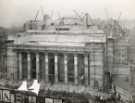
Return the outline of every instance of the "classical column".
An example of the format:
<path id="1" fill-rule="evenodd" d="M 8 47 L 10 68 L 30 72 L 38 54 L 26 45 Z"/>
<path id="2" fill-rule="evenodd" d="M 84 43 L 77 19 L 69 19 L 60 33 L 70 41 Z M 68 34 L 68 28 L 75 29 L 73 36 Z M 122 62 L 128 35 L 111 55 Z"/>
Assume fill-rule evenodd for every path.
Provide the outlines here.
<path id="1" fill-rule="evenodd" d="M 20 52 L 18 53 L 19 61 L 19 80 L 22 80 L 22 53 Z"/>
<path id="2" fill-rule="evenodd" d="M 28 68 L 27 66 L 28 71 L 27 78 L 29 81 L 31 78 L 31 71 L 30 73 L 31 69 L 31 56 L 29 52 L 27 54 L 27 64 Z"/>
<path id="3" fill-rule="evenodd" d="M 39 79 L 39 53 L 36 53 L 36 79 Z"/>
<path id="4" fill-rule="evenodd" d="M 58 80 L 58 55 L 56 53 L 54 56 L 55 65 L 54 69 L 55 67 L 55 81 L 57 84 Z"/>
<path id="5" fill-rule="evenodd" d="M 85 84 L 88 85 L 88 55 L 84 55 L 84 59 L 85 71 Z"/>
<path id="6" fill-rule="evenodd" d="M 96 71 L 95 68 L 96 70 L 95 65 L 95 52 L 93 51 L 91 51 L 89 55 L 90 60 L 89 63 L 90 70 L 90 74 L 89 78 L 90 76 L 89 80 L 91 80 L 89 82 L 91 87 L 94 87 L 95 79 L 95 77 L 96 73 L 95 75 Z M 99 58 L 99 57 L 98 56 L 98 58 Z M 97 62 L 98 62 L 98 61 L 97 60 Z M 100 72 L 100 71 L 99 70 L 99 72 Z"/>
<path id="7" fill-rule="evenodd" d="M 67 65 L 67 56 L 68 55 L 64 54 L 64 76 L 65 74 L 64 79 L 65 83 L 68 83 L 67 72 L 67 68 L 68 70 Z"/>
<path id="8" fill-rule="evenodd" d="M 48 82 L 48 53 L 45 53 L 45 81 Z"/>
<path id="9" fill-rule="evenodd" d="M 75 84 L 78 84 L 78 70 L 77 65 L 78 61 L 77 58 L 78 60 L 76 53 L 74 56 L 74 76 Z"/>

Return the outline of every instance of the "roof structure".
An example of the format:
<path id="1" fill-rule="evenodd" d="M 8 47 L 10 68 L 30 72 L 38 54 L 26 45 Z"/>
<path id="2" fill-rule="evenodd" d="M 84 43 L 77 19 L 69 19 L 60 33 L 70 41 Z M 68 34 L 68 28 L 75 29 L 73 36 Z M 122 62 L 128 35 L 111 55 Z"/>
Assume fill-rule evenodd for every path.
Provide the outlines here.
<path id="1" fill-rule="evenodd" d="M 65 46 L 83 47 L 88 43 L 103 43 L 106 41 L 106 37 L 105 33 L 101 30 L 100 30 L 95 26 L 89 25 L 85 25 L 85 19 L 76 18 L 72 17 L 64 17 L 57 19 L 54 21 L 47 20 L 49 19 L 43 21 L 47 24 L 42 25 L 46 28 L 42 29 L 30 29 L 26 30 L 26 32 L 19 34 L 18 33 L 16 39 L 14 39 L 14 44 L 19 45 L 27 45 L 44 46 Z M 43 22 L 40 23 L 43 24 Z M 48 21 L 50 22 L 47 22 Z"/>

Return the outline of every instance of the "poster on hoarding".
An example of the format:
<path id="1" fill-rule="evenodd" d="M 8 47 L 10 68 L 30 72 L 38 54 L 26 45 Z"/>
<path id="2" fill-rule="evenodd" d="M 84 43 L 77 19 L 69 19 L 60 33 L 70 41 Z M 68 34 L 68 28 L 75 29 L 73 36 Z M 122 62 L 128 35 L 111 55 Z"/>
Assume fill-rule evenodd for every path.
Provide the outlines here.
<path id="1" fill-rule="evenodd" d="M 30 96 L 28 97 L 29 99 L 29 103 L 36 103 L 36 96 Z"/>
<path id="2" fill-rule="evenodd" d="M 1 89 L 0 91 L 0 101 L 2 101 L 3 100 L 2 95 L 3 95 L 3 91 Z"/>
<path id="3" fill-rule="evenodd" d="M 45 103 L 45 98 L 43 97 L 38 96 L 37 101 L 37 103 Z"/>
<path id="4" fill-rule="evenodd" d="M 23 103 L 23 95 L 21 93 L 17 93 L 15 99 L 16 102 L 14 103 Z"/>
<path id="5" fill-rule="evenodd" d="M 62 99 L 54 99 L 54 103 L 62 103 Z"/>
<path id="6" fill-rule="evenodd" d="M 29 99 L 27 95 L 24 95 L 23 101 L 25 101 L 22 103 L 29 103 Z"/>
<path id="7" fill-rule="evenodd" d="M 6 102 L 10 102 L 11 98 L 10 97 L 10 91 L 8 90 L 3 90 L 3 101 Z"/>
<path id="8" fill-rule="evenodd" d="M 53 99 L 49 98 L 45 98 L 45 103 L 53 103 Z"/>
<path id="9" fill-rule="evenodd" d="M 11 103 L 15 103 L 15 99 L 14 94 L 10 94 L 11 98 Z"/>

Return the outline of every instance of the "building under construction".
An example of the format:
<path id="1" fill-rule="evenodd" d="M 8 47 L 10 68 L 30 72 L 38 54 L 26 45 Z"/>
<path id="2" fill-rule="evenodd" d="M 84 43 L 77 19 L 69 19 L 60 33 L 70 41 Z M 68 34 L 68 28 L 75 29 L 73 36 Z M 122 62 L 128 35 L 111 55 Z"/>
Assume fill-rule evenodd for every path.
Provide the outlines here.
<path id="1" fill-rule="evenodd" d="M 123 39 L 119 42 L 117 38 L 113 34 L 115 33 L 111 31 L 107 33 L 102 30 L 98 29 L 98 27 L 90 22 L 90 18 L 87 13 L 83 18 L 77 17 L 64 17 L 54 20 L 52 20 L 48 15 L 44 15 L 43 20 L 32 20 L 24 24 L 25 31 L 17 34 L 13 38 L 10 36 L 8 37 L 7 52 L 7 61 L 6 65 L 7 75 L 6 80 L 9 81 L 5 84 L 11 89 L 18 88 L 22 81 L 26 80 L 28 88 L 32 84 L 33 80 L 38 80 L 40 84 L 40 90 L 38 95 L 62 98 L 63 101 L 68 96 L 72 97 L 76 97 L 80 98 L 81 96 L 80 102 L 87 102 L 83 100 L 87 100 L 89 102 L 98 96 L 102 96 L 105 98 L 109 98 L 109 94 L 112 89 L 113 78 L 122 77 L 127 78 L 129 69 L 128 66 L 127 45 L 122 42 Z M 70 102 L 79 102 L 72 99 L 71 98 Z M 44 103 L 43 101 L 38 103 Z"/>

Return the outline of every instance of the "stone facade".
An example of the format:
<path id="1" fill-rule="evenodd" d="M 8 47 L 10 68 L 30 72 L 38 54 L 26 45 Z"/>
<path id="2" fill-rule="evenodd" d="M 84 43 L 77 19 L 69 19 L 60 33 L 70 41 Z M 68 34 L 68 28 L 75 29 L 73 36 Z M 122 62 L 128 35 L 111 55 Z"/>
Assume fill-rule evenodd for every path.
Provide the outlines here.
<path id="1" fill-rule="evenodd" d="M 12 44 L 8 45 L 7 58 L 7 70 L 8 78 L 14 81 L 19 81 L 26 80 L 29 82 L 34 81 L 32 80 L 37 79 L 40 81 L 42 89 L 47 90 L 49 89 L 57 91 L 91 93 L 96 94 L 96 90 L 110 89 L 111 87 L 112 79 L 113 75 L 117 75 L 121 74 L 125 75 L 125 70 L 128 71 L 129 67 L 124 70 L 118 68 L 115 64 L 121 64 L 126 63 L 127 58 L 122 61 L 124 62 L 116 63 L 116 52 L 116 46 L 118 49 L 118 45 L 115 45 L 115 38 L 111 37 L 107 37 L 105 33 L 101 30 L 100 30 L 95 27 L 91 26 L 87 26 L 81 22 L 78 18 L 71 20 L 73 18 L 62 18 L 62 20 L 57 21 L 60 23 L 48 22 L 49 24 L 45 25 L 44 22 L 37 26 L 45 26 L 40 28 L 35 27 L 29 28 L 29 25 L 25 25 L 26 27 L 26 31 L 22 33 L 17 34 L 16 37 L 12 38 Z M 127 51 L 124 50 L 124 54 L 120 54 L 122 55 L 126 54 L 127 56 Z M 124 48 L 127 50 L 126 46 L 121 46 Z M 75 22 L 69 22 L 70 20 Z M 68 20 L 68 22 L 65 21 Z"/>

